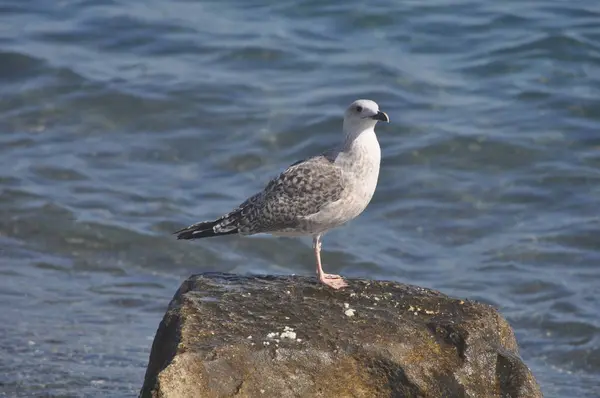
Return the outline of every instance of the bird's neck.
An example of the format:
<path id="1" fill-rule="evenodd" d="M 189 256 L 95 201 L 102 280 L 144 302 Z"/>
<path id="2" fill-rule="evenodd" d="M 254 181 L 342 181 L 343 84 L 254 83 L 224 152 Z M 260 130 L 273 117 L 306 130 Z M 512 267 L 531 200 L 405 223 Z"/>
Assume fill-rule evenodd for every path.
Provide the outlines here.
<path id="1" fill-rule="evenodd" d="M 374 151 L 379 152 L 379 144 L 375 133 L 374 128 L 368 128 L 363 130 L 355 130 L 346 132 L 346 137 L 344 142 L 342 146 L 342 151 L 347 153 L 369 151 L 369 152 Z"/>

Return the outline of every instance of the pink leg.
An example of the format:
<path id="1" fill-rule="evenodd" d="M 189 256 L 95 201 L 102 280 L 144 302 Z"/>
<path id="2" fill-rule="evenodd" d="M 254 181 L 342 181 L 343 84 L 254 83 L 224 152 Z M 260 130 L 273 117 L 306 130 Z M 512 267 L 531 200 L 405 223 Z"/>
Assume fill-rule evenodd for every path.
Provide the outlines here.
<path id="1" fill-rule="evenodd" d="M 313 237 L 313 246 L 316 259 L 317 266 L 316 270 L 320 282 L 334 289 L 340 289 L 349 285 L 338 275 L 328 274 L 324 272 L 322 267 L 320 255 L 321 247 L 321 236 L 320 234 Z"/>

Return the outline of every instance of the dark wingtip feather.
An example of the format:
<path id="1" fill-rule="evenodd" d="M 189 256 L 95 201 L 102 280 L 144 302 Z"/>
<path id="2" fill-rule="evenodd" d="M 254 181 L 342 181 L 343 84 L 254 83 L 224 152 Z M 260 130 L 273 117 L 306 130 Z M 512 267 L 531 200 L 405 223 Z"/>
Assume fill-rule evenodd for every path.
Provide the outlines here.
<path id="1" fill-rule="evenodd" d="M 187 227 L 182 229 L 181 229 L 174 232 L 171 234 L 176 235 L 177 233 L 177 235 L 182 233 L 183 232 L 188 229 Z M 179 240 L 179 235 L 178 238 Z"/>
<path id="2" fill-rule="evenodd" d="M 193 239 L 202 237 L 203 233 L 213 232 L 213 228 L 217 221 L 211 221 L 209 222 L 203 222 L 197 223 L 173 232 L 173 234 L 176 234 L 178 240 L 183 239 Z"/>
<path id="3" fill-rule="evenodd" d="M 190 238 L 186 238 L 184 234 L 179 232 L 180 233 L 176 232 L 173 234 L 178 234 L 176 238 L 178 239 L 176 240 L 188 239 Z"/>
<path id="4" fill-rule="evenodd" d="M 218 236 L 233 234 L 239 233 L 237 228 L 232 230 L 224 232 L 215 232 L 213 228 L 219 221 L 212 221 L 210 222 L 203 222 L 192 225 L 174 232 L 173 234 L 176 234 L 178 240 L 184 239 L 187 240 Z"/>

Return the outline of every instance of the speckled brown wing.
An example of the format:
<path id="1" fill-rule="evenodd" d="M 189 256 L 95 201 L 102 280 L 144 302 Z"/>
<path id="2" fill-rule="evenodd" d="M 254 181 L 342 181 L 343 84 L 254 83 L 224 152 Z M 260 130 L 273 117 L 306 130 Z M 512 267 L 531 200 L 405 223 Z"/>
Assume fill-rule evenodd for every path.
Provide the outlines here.
<path id="1" fill-rule="evenodd" d="M 315 214 L 324 206 L 340 199 L 344 188 L 342 171 L 327 156 L 318 156 L 294 164 L 277 177 L 270 181 L 263 191 L 253 196 L 240 205 L 230 216 L 234 216 L 233 222 L 240 233 L 247 234 L 296 229 L 305 217 Z"/>
<path id="2" fill-rule="evenodd" d="M 340 168 L 333 163 L 334 153 L 327 153 L 295 163 L 277 177 L 270 181 L 264 190 L 249 198 L 234 210 L 212 221 L 203 221 L 176 231 L 178 239 L 195 239 L 234 234 L 250 235 L 259 233 L 282 232 L 305 234 L 309 232 L 306 218 L 319 212 L 323 207 L 340 199 L 344 189 L 343 174 Z"/>

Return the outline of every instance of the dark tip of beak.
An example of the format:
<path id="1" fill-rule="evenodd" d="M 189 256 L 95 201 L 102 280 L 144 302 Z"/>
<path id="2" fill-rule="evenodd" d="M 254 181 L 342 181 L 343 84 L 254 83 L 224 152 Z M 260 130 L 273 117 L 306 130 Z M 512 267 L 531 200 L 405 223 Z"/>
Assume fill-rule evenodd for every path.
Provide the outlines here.
<path id="1" fill-rule="evenodd" d="M 378 112 L 376 115 L 372 116 L 372 119 L 389 123 L 389 121 L 390 121 L 388 116 L 385 112 L 379 111 Z"/>

